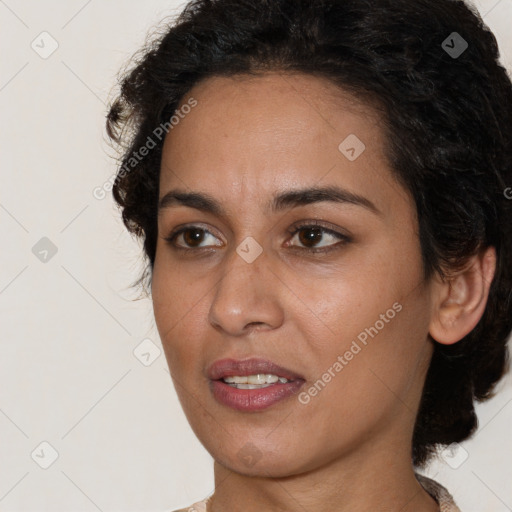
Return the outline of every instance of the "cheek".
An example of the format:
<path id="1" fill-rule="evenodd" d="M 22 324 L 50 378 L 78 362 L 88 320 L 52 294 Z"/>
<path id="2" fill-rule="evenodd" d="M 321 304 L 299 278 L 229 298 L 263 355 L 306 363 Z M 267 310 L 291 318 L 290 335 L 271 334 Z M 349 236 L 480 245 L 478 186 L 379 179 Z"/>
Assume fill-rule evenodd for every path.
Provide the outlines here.
<path id="1" fill-rule="evenodd" d="M 198 327 L 201 323 L 200 319 L 204 312 L 204 290 L 198 289 L 198 285 L 191 280 L 182 272 L 176 271 L 171 264 L 166 264 L 165 257 L 159 257 L 158 252 L 153 271 L 152 286 L 152 298 L 155 321 L 171 373 L 175 374 L 179 373 L 181 368 L 188 367 L 187 354 L 196 354 L 200 347 L 194 347 L 194 343 L 198 343 L 201 338 L 197 331 Z"/>
<path id="2" fill-rule="evenodd" d="M 206 283 L 198 277 L 197 272 L 189 272 L 166 255 L 164 247 L 159 253 L 158 248 L 153 271 L 152 286 L 152 296 L 156 322 L 158 327 L 165 327 L 169 329 L 186 321 L 190 315 L 197 315 L 196 310 L 201 304 L 208 289 Z"/>
<path id="3" fill-rule="evenodd" d="M 397 302 L 401 303 L 407 300 L 421 279 L 421 267 L 414 261 L 409 260 L 390 246 L 377 249 L 356 251 L 344 260 L 343 266 L 326 278 L 313 281 L 295 276 L 295 294 L 301 298 L 303 314 L 297 317 L 303 322 L 302 327 L 307 330 L 308 320 L 314 321 L 316 327 L 320 328 L 324 336 L 315 336 L 314 342 L 319 348 L 326 349 L 330 348 L 341 349 L 363 330 L 371 326 Z"/>
<path id="4" fill-rule="evenodd" d="M 417 400 L 429 355 L 424 337 L 426 324 L 420 320 L 421 314 L 420 301 L 410 298 L 401 304 L 402 310 L 386 314 L 387 307 L 375 307 L 373 316 L 364 308 L 340 315 L 332 335 L 323 337 L 321 350 L 317 345 L 308 355 L 310 378 L 301 398 L 299 407 L 300 423 L 312 445 L 317 444 L 318 453 L 325 453 L 325 440 L 329 440 L 327 451 L 340 449 L 357 443 L 357 439 L 366 439 L 373 432 L 402 418 L 405 424 L 413 418 Z M 379 324 L 381 313 L 385 315 L 388 323 Z M 310 334 L 312 340 L 319 339 Z"/>
<path id="5" fill-rule="evenodd" d="M 423 286 L 421 256 L 419 251 L 412 242 L 407 249 L 404 243 L 400 252 L 390 245 L 379 253 L 360 254 L 357 258 L 357 265 L 349 265 L 335 277 L 324 282 L 321 287 L 308 287 L 303 284 L 298 293 L 311 308 L 307 315 L 295 315 L 300 323 L 299 329 L 309 341 L 311 353 L 308 361 L 316 379 L 330 371 L 337 376 L 330 379 L 329 391 L 324 394 L 326 401 L 332 400 L 342 408 L 360 403 L 361 397 L 370 398 L 377 408 L 386 402 L 386 394 L 393 399 L 390 389 L 406 393 L 417 373 L 418 366 L 428 357 L 426 347 L 429 319 L 429 291 Z M 353 414 L 364 414 L 364 410 L 357 411 Z M 343 358 L 340 366 L 338 356 Z"/>

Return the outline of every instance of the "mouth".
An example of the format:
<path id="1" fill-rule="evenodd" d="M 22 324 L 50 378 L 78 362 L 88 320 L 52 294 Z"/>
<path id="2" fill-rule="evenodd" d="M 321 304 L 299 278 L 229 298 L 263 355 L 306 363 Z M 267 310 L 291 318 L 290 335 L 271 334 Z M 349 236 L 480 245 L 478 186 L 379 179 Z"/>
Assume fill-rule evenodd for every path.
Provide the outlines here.
<path id="1" fill-rule="evenodd" d="M 283 377 L 272 374 L 252 374 L 254 375 L 242 376 L 231 376 L 220 379 L 227 384 L 238 389 L 260 389 L 271 386 L 276 383 L 280 383 L 283 384 L 291 381 Z"/>
<path id="2" fill-rule="evenodd" d="M 300 375 L 290 370 L 265 359 L 252 358 L 243 360 L 225 359 L 214 362 L 208 369 L 208 376 L 210 380 L 210 388 L 214 397 L 219 403 L 239 411 L 259 411 L 285 399 L 296 393 L 306 380 Z"/>

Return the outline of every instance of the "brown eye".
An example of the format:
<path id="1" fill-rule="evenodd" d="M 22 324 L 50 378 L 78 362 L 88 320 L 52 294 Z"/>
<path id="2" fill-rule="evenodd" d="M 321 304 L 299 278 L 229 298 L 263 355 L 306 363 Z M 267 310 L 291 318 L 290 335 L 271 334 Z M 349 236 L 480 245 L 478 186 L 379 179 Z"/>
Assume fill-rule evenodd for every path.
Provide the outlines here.
<path id="1" fill-rule="evenodd" d="M 304 225 L 294 226 L 291 231 L 292 239 L 297 238 L 299 243 L 298 245 L 289 243 L 289 245 L 298 247 L 300 249 L 301 247 L 312 252 L 327 252 L 338 248 L 350 242 L 351 238 L 343 234 L 317 224 L 302 224 Z M 323 242 L 326 242 L 322 245 L 319 245 Z M 334 243 L 329 243 L 330 241 Z"/>
<path id="2" fill-rule="evenodd" d="M 175 248 L 187 250 L 207 248 L 207 245 L 201 246 L 201 245 L 209 236 L 215 240 L 216 238 L 209 231 L 198 226 L 189 226 L 180 229 L 174 233 L 173 233 L 164 239 Z M 223 244 L 220 243 L 215 243 L 215 242 L 209 245 L 219 246 Z M 183 243 L 177 243 L 181 239 Z"/>
<path id="3" fill-rule="evenodd" d="M 310 244 L 314 245 L 322 240 L 323 236 L 323 230 L 320 228 L 314 227 L 316 228 L 303 228 L 299 230 L 299 238 L 300 242 L 307 247 L 310 247 Z"/>
<path id="4" fill-rule="evenodd" d="M 191 228 L 182 232 L 184 242 L 190 246 L 194 246 L 201 243 L 205 237 L 204 235 L 205 231 L 201 229 Z"/>

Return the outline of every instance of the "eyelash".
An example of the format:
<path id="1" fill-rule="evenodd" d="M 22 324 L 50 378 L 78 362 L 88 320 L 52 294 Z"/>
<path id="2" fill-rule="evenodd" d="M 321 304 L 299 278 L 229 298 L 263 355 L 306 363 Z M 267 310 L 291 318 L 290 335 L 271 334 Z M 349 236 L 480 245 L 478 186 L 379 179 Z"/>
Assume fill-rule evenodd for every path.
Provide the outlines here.
<path id="1" fill-rule="evenodd" d="M 302 230 L 309 228 L 313 228 L 320 229 L 321 233 L 331 235 L 340 240 L 339 242 L 323 248 L 293 247 L 313 253 L 325 253 L 336 250 L 352 241 L 352 239 L 348 236 L 328 228 L 318 221 L 310 221 L 308 222 L 292 226 L 292 228 L 287 232 L 293 237 Z M 200 251 L 208 248 L 206 247 L 193 247 L 189 248 L 177 246 L 175 243 L 176 238 L 183 233 L 190 230 L 197 230 L 214 235 L 209 230 L 205 229 L 198 225 L 188 225 L 172 233 L 167 237 L 165 239 L 167 243 L 177 250 L 190 252 L 191 251 Z"/>

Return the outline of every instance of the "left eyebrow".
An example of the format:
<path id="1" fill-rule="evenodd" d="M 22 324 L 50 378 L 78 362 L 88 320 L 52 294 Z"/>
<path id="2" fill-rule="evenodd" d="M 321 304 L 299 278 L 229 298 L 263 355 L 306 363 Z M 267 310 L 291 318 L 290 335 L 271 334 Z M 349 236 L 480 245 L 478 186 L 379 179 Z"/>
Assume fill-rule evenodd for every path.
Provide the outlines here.
<path id="1" fill-rule="evenodd" d="M 274 196 L 267 205 L 267 210 L 276 213 L 286 209 L 322 202 L 330 202 L 356 205 L 364 208 L 377 215 L 382 215 L 381 211 L 368 199 L 360 195 L 336 186 L 327 186 L 325 187 L 316 187 L 293 190 L 280 193 Z M 209 213 L 220 217 L 226 215 L 220 202 L 208 194 L 196 192 L 187 192 L 179 190 L 171 190 L 160 199 L 158 207 L 159 216 L 164 209 L 177 205 L 183 205 Z"/>

